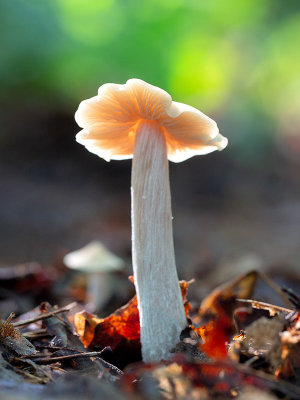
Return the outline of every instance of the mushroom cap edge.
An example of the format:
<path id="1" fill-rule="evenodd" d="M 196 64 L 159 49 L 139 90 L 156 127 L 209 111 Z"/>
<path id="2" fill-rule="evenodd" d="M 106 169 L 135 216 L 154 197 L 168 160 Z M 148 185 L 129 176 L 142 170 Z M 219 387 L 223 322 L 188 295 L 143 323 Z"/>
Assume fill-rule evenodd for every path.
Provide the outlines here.
<path id="1" fill-rule="evenodd" d="M 180 162 L 197 155 L 204 155 L 216 150 L 222 150 L 227 146 L 228 140 L 220 134 L 216 122 L 194 107 L 181 103 L 173 101 L 170 95 L 164 90 L 138 79 L 129 79 L 124 85 L 120 84 L 106 83 L 99 88 L 98 95 L 81 102 L 75 116 L 75 120 L 82 129 L 76 136 L 76 141 L 84 146 L 91 152 L 99 156 L 107 161 L 129 159 L 133 156 L 135 134 L 139 121 L 147 119 L 156 122 L 165 134 L 168 158 L 172 162 Z"/>

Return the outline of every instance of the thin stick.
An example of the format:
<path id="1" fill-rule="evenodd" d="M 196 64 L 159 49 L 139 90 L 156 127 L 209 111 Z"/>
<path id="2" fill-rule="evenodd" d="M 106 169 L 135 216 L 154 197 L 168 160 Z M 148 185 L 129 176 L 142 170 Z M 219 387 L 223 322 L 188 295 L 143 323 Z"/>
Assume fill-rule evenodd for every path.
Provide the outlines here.
<path id="1" fill-rule="evenodd" d="M 42 329 L 33 330 L 35 331 L 30 331 L 22 333 L 22 335 L 26 338 L 35 338 L 43 336 L 45 336 L 45 333 L 47 333 L 47 329 L 41 328 Z"/>
<path id="2" fill-rule="evenodd" d="M 87 352 L 85 351 L 80 351 L 76 349 L 65 347 L 52 347 L 48 346 L 47 348 L 45 347 L 42 348 L 45 349 L 49 349 L 58 351 L 62 350 L 67 351 L 73 351 L 75 355 L 76 354 L 87 354 Z M 49 356 L 44 354 L 44 356 L 43 358 L 43 354 L 37 354 L 27 355 L 23 357 L 27 359 L 29 358 L 32 359 L 36 358 L 39 359 L 49 358 L 54 354 L 50 352 L 49 351 Z M 103 351 L 105 349 L 102 349 L 102 353 Z"/>
<path id="3" fill-rule="evenodd" d="M 77 349 L 72 348 L 68 347 L 59 346 L 41 345 L 36 345 L 34 346 L 38 349 L 47 350 L 61 350 L 79 352 L 79 350 Z"/>
<path id="4" fill-rule="evenodd" d="M 40 364 L 54 363 L 55 362 L 67 360 L 75 358 L 86 357 L 97 357 L 101 355 L 105 349 L 101 350 L 103 351 L 93 352 L 79 353 L 62 356 L 54 357 L 46 357 L 34 360 L 35 363 Z"/>
<path id="5" fill-rule="evenodd" d="M 31 324 L 32 323 L 45 319 L 49 318 L 55 315 L 60 313 L 69 311 L 77 305 L 76 301 L 66 306 L 50 312 L 49 313 L 41 314 L 36 317 L 22 321 L 16 322 L 12 324 L 14 327 L 18 327 Z"/>
<path id="6" fill-rule="evenodd" d="M 290 309 L 283 307 L 278 306 L 263 302 L 249 299 L 237 299 L 238 302 L 248 303 L 251 304 L 252 307 L 258 309 L 263 309 L 269 311 L 271 315 L 271 313 L 275 314 L 279 314 L 280 312 L 289 313 L 295 312 L 295 310 Z"/>

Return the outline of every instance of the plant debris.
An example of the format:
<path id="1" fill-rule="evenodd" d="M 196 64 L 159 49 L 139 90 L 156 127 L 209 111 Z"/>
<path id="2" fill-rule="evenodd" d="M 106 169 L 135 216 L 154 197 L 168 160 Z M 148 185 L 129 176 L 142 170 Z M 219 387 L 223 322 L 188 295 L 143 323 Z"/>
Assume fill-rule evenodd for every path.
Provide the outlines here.
<path id="1" fill-rule="evenodd" d="M 106 317 L 101 318 L 89 311 L 85 306 L 73 302 L 63 307 L 54 307 L 44 301 L 36 308 L 16 318 L 11 314 L 4 321 L 0 321 L 0 399 L 11 396 L 33 400 L 41 398 L 48 400 L 54 396 L 65 400 L 71 396 L 75 399 L 84 399 L 88 390 L 90 399 L 107 398 L 122 399 L 245 399 L 272 400 L 282 398 L 293 400 L 300 398 L 300 313 L 297 306 L 297 294 L 285 290 L 286 298 L 278 295 L 278 287 L 263 279 L 263 284 L 268 286 L 284 302 L 283 306 L 255 299 L 255 290 L 260 274 L 254 270 L 215 289 L 198 308 L 187 300 L 188 287 L 192 282 L 181 281 L 180 285 L 189 326 L 182 332 L 180 340 L 169 360 L 154 364 L 141 363 L 139 315 L 135 296 L 125 305 Z M 285 299 L 291 299 L 287 306 Z"/>

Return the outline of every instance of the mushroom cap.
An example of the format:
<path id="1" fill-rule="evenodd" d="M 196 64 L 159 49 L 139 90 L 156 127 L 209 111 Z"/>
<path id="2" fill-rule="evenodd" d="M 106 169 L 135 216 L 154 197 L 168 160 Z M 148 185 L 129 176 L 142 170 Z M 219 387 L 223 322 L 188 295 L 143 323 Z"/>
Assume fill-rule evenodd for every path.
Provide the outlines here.
<path id="1" fill-rule="evenodd" d="M 87 148 L 90 152 L 94 153 L 108 161 L 112 159 L 119 160 L 133 158 L 135 135 L 139 123 L 146 120 L 155 121 L 164 133 L 166 140 L 168 159 L 174 162 L 181 162 L 193 156 L 206 154 L 216 150 L 223 150 L 227 144 L 227 139 L 220 134 L 216 122 L 198 110 L 182 103 L 174 102 L 167 92 L 155 86 L 149 84 L 139 79 L 129 79 L 125 85 L 109 83 L 105 84 L 100 87 L 96 96 L 81 102 L 75 116 L 75 120 L 82 129 L 76 136 L 76 140 Z"/>
<path id="2" fill-rule="evenodd" d="M 64 263 L 68 268 L 89 273 L 98 272 L 106 272 L 119 270 L 124 268 L 124 261 L 109 251 L 101 242 L 97 241 L 93 241 L 80 249 L 67 254 L 63 259 Z"/>

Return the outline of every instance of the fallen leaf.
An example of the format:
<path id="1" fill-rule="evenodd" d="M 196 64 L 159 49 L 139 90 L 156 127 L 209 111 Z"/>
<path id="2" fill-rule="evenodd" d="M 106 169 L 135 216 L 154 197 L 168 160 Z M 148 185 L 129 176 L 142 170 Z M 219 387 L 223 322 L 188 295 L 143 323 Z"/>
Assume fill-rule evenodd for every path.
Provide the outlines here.
<path id="1" fill-rule="evenodd" d="M 74 324 L 84 346 L 91 349 L 98 348 L 103 348 L 109 346 L 114 351 L 130 357 L 130 361 L 135 361 L 141 358 L 139 314 L 137 304 L 137 298 L 135 295 L 128 303 L 104 319 L 100 319 L 94 315 L 90 314 L 85 311 L 76 314 L 74 318 Z M 186 314 L 189 318 L 190 305 L 186 298 L 188 287 L 191 282 L 179 281 Z M 129 279 L 133 282 L 133 277 Z"/>

